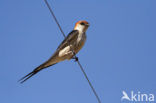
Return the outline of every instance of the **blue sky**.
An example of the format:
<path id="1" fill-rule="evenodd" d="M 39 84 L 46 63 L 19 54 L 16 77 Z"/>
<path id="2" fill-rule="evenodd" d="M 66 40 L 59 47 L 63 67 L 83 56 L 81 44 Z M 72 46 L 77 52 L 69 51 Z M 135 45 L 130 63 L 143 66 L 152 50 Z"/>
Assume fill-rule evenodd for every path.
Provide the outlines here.
<path id="1" fill-rule="evenodd" d="M 123 90 L 129 94 L 131 91 L 145 93 L 152 93 L 156 95 L 156 84 L 155 80 L 156 66 L 156 15 L 155 11 L 156 9 L 156 0 L 95 0 L 77 0 L 48 0 L 54 11 L 66 35 L 72 30 L 76 22 L 80 20 L 86 20 L 91 24 L 87 32 L 87 41 L 83 49 L 78 54 L 80 61 L 103 103 L 124 103 L 128 101 L 121 101 L 122 93 Z M 47 103 L 97 103 L 97 101 L 77 64 L 73 60 L 69 61 L 65 61 L 42 71 L 22 85 L 17 82 L 20 78 L 30 72 L 36 67 L 48 59 L 56 49 L 59 44 L 63 39 L 63 37 L 51 15 L 43 0 L 0 0 L 0 58 L 1 63 L 0 82 L 0 102 L 3 103 Z"/>

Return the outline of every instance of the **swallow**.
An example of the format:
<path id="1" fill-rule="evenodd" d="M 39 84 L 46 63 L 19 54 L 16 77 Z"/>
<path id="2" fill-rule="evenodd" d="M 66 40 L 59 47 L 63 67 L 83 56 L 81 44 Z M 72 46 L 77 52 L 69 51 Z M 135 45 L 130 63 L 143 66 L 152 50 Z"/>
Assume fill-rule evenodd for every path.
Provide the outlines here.
<path id="1" fill-rule="evenodd" d="M 89 26 L 89 23 L 86 21 L 82 20 L 77 22 L 76 23 L 74 28 L 62 42 L 58 47 L 52 56 L 45 62 L 36 68 L 31 72 L 19 80 L 21 84 L 22 83 L 23 83 L 30 78 L 36 74 L 40 71 L 46 68 L 54 65 L 62 61 L 67 60 L 73 59 L 78 60 L 78 58 L 74 56 L 81 50 L 81 49 L 84 45 L 86 40 L 86 32 Z"/>

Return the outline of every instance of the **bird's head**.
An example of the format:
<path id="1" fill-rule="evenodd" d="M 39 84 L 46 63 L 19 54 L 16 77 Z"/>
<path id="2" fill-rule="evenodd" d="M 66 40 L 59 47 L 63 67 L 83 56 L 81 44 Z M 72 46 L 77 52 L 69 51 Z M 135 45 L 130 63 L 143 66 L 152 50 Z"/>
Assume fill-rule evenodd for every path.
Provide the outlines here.
<path id="1" fill-rule="evenodd" d="M 78 21 L 75 25 L 74 30 L 79 30 L 81 32 L 86 32 L 87 28 L 88 30 L 89 24 L 87 21 L 81 20 L 83 21 Z"/>

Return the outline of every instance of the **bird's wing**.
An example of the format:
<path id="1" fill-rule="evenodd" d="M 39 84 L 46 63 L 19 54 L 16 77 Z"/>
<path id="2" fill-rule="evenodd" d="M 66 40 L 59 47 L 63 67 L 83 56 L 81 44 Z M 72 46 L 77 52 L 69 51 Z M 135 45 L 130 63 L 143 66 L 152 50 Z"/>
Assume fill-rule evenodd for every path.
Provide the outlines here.
<path id="1" fill-rule="evenodd" d="M 45 68 L 46 68 L 55 64 L 57 64 L 52 62 L 54 60 L 52 59 L 55 54 L 58 54 L 56 53 L 63 49 L 67 46 L 71 44 L 77 40 L 78 36 L 78 30 L 73 30 L 73 31 L 68 34 L 68 35 L 59 46 L 53 56 L 47 61 L 36 68 L 31 72 L 19 80 L 19 82 L 20 80 L 22 84 L 24 82 L 34 75 Z"/>
<path id="2" fill-rule="evenodd" d="M 58 45 L 57 51 L 61 50 L 67 46 L 71 44 L 73 44 L 73 42 L 75 42 L 77 40 L 79 32 L 77 31 L 79 30 L 74 30 L 72 31 L 68 34 L 68 35 L 62 42 L 59 46 Z"/>

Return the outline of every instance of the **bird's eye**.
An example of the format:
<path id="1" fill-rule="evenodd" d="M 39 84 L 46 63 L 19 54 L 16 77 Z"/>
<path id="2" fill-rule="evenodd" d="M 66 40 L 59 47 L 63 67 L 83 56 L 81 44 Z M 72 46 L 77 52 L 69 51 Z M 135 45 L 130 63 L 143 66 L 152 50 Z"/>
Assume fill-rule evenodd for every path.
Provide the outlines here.
<path id="1" fill-rule="evenodd" d="M 84 25 L 86 24 L 82 22 L 82 23 L 79 24 Z"/>

